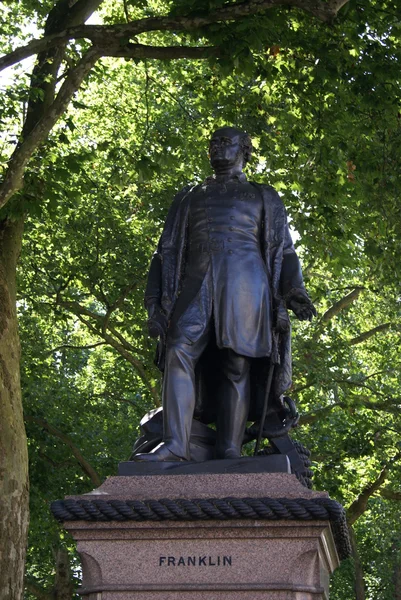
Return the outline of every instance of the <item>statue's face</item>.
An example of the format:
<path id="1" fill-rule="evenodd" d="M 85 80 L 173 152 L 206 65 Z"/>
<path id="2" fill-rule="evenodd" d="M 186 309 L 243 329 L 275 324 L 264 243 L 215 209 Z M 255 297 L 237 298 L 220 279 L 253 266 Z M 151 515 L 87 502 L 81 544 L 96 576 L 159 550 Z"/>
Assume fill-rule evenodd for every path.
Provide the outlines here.
<path id="1" fill-rule="evenodd" d="M 242 133 L 235 129 L 226 127 L 218 130 L 212 136 L 209 147 L 210 157 L 210 161 L 213 168 L 222 166 L 228 167 L 237 165 L 242 167 L 243 159 L 244 161 L 243 150 L 241 146 Z"/>

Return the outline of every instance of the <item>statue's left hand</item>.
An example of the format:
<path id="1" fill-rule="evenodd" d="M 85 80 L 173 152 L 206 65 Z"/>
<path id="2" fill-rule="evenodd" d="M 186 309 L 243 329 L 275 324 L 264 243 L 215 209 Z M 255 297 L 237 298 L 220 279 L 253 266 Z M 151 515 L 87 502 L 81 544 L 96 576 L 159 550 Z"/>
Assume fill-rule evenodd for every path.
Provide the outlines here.
<path id="1" fill-rule="evenodd" d="M 167 318 L 164 313 L 161 307 L 158 303 L 152 303 L 148 308 L 148 313 L 149 317 L 147 322 L 149 334 L 152 338 L 158 338 L 156 337 L 164 338 L 166 334 L 168 323 Z"/>
<path id="2" fill-rule="evenodd" d="M 289 294 L 286 301 L 287 307 L 291 309 L 299 320 L 307 320 L 311 321 L 317 314 L 316 310 L 313 304 L 305 291 L 301 289 L 294 289 Z"/>

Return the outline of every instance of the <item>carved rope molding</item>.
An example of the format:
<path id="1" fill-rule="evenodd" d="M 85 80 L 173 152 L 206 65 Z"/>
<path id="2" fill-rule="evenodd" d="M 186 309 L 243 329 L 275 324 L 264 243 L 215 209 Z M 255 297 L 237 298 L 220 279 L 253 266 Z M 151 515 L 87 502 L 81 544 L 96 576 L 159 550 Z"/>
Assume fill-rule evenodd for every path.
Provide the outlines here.
<path id="1" fill-rule="evenodd" d="M 153 521 L 178 520 L 182 521 L 250 519 L 311 521 L 316 520 L 329 521 L 331 526 L 337 550 L 340 560 L 351 556 L 351 546 L 344 508 L 337 502 L 329 498 L 302 499 L 266 498 L 235 498 L 185 499 L 135 500 L 76 500 L 72 499 L 58 500 L 52 503 L 51 510 L 55 518 L 60 522 L 73 521 Z"/>

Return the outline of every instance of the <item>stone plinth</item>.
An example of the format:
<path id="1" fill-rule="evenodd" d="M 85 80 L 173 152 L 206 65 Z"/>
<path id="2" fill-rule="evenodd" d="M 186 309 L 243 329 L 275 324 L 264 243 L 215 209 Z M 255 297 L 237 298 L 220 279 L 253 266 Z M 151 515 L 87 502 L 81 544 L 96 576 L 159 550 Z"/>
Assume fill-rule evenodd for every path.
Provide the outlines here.
<path id="1" fill-rule="evenodd" d="M 344 522 L 341 507 L 324 493 L 313 492 L 302 486 L 294 475 L 283 473 L 235 473 L 237 474 L 167 475 L 112 477 L 92 493 L 54 503 L 53 511 L 77 541 L 83 567 L 83 585 L 80 592 L 86 600 L 322 600 L 328 598 L 329 576 L 340 563 L 336 546 L 344 555 L 344 542 L 339 524 Z M 330 521 L 336 525 L 332 532 Z"/>

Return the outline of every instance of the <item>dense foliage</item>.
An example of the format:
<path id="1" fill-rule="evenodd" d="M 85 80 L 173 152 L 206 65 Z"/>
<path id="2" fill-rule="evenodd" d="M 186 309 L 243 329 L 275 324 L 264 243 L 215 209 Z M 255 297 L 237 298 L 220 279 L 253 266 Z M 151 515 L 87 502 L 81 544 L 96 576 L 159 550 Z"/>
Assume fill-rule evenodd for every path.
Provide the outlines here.
<path id="1" fill-rule="evenodd" d="M 354 560 L 346 561 L 333 577 L 332 599 L 401 599 L 400 490 L 401 427 L 400 296 L 401 209 L 399 204 L 401 131 L 400 64 L 401 2 L 393 1 L 363 3 L 351 0 L 328 25 L 295 8 L 276 7 L 260 15 L 211 25 L 191 32 L 160 31 L 140 34 L 140 44 L 211 46 L 223 49 L 205 61 L 183 58 L 174 60 L 103 58 L 94 66 L 64 115 L 27 165 L 24 187 L 2 208 L 1 218 L 15 220 L 26 214 L 24 239 L 18 274 L 18 306 L 22 356 L 21 378 L 30 457 L 31 523 L 27 562 L 27 599 L 52 591 L 56 558 L 68 548 L 77 581 L 80 573 L 72 544 L 49 515 L 49 502 L 64 495 L 87 492 L 116 470 L 118 461 L 128 458 L 142 414 L 160 403 L 160 377 L 153 364 L 153 342 L 147 337 L 142 299 L 147 267 L 173 194 L 189 181 L 201 181 L 208 173 L 207 141 L 212 129 L 227 123 L 241 127 L 253 136 L 255 151 L 247 176 L 274 185 L 282 196 L 289 213 L 308 288 L 320 314 L 313 324 L 294 323 L 294 388 L 291 393 L 302 415 L 295 436 L 313 450 L 315 485 L 346 505 L 358 541 Z M 17 142 L 28 101 L 41 100 L 42 87 L 30 89 L 28 77 L 17 66 L 18 78 L 4 81 L 1 98 L 0 156 L 4 170 Z M 112 24 L 151 16 L 204 14 L 225 3 L 152 0 L 145 2 L 102 2 L 97 20 Z M 4 1 L 1 46 L 5 53 L 43 26 L 53 2 L 24 1 L 17 4 Z M 59 78 L 88 46 L 80 39 L 69 43 Z M 355 591 L 355 564 L 357 583 L 363 575 L 365 592 Z"/>

